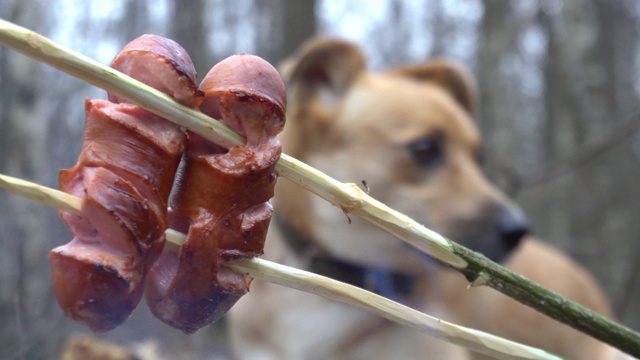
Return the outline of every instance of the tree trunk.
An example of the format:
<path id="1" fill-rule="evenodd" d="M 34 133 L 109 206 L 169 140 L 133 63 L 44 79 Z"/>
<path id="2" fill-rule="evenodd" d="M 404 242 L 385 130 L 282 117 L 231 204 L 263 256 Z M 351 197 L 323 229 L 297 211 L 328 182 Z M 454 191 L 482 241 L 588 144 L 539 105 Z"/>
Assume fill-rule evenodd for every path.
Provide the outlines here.
<path id="1" fill-rule="evenodd" d="M 284 0 L 283 30 L 283 37 L 278 56 L 279 61 L 289 56 L 307 39 L 315 35 L 317 29 L 316 12 L 315 14 L 316 4 L 316 0 Z"/>
<path id="2" fill-rule="evenodd" d="M 166 20 L 171 24 L 169 31 L 169 37 L 176 41 L 187 50 L 193 62 L 200 79 L 205 75 L 213 65 L 211 54 L 209 50 L 208 42 L 210 31 L 224 31 L 224 28 L 216 29 L 209 29 L 204 19 L 207 14 L 207 6 L 203 0 L 171 0 L 172 10 L 170 14 L 171 19 Z"/>

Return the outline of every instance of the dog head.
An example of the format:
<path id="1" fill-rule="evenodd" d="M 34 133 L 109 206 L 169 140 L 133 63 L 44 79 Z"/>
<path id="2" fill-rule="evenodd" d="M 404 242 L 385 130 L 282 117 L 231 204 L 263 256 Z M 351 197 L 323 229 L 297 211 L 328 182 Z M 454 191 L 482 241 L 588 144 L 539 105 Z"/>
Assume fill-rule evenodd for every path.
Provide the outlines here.
<path id="1" fill-rule="evenodd" d="M 526 221 L 519 208 L 487 181 L 480 168 L 481 138 L 471 118 L 475 101 L 475 85 L 470 75 L 461 67 L 446 61 L 433 61 L 418 65 L 401 67 L 382 73 L 367 72 L 364 55 L 355 45 L 338 39 L 315 39 L 305 45 L 281 68 L 288 92 L 287 126 L 281 138 L 285 152 L 343 182 L 367 183 L 371 196 L 449 238 L 482 253 L 495 260 L 500 260 L 514 248 L 527 230 Z M 423 258 L 410 248 L 388 234 L 358 219 L 349 220 L 341 210 L 287 181 L 279 181 L 275 202 L 278 215 L 304 239 L 330 256 L 364 265 L 414 271 L 423 263 Z"/>

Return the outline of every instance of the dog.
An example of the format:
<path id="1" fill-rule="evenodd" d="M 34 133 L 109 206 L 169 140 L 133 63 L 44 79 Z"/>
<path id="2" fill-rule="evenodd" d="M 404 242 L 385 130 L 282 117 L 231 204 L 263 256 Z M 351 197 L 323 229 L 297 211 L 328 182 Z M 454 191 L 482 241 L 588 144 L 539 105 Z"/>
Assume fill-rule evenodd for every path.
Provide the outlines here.
<path id="1" fill-rule="evenodd" d="M 443 235 L 486 256 L 531 279 L 606 316 L 612 316 L 608 301 L 594 280 L 582 267 L 555 249 L 530 235 L 527 221 L 521 209 L 488 181 L 481 169 L 481 138 L 472 120 L 477 91 L 472 76 L 460 65 L 441 59 L 417 65 L 402 66 L 382 73 L 369 73 L 363 52 L 352 43 L 332 38 L 317 38 L 306 43 L 281 67 L 288 94 L 287 126 L 281 138 L 285 152 L 343 182 L 366 182 L 370 195 Z M 608 359 L 616 350 L 540 314 L 489 288 L 469 288 L 462 275 L 432 260 L 401 241 L 358 218 L 354 218 L 284 178 L 278 183 L 274 200 L 275 215 L 266 241 L 265 258 L 359 286 L 443 319 L 491 333 L 574 359 Z M 248 295 L 241 299 L 230 312 L 229 327 L 234 354 L 243 359 L 484 359 L 482 355 L 428 336 L 357 309 L 316 296 L 255 280 Z"/>

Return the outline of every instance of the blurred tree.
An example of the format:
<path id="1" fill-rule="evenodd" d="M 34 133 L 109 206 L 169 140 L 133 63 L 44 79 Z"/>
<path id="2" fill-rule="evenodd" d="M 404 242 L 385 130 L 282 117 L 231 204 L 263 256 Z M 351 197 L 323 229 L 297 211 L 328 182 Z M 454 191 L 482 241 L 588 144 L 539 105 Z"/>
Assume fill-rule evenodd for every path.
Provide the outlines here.
<path id="1" fill-rule="evenodd" d="M 279 52 L 273 61 L 279 61 L 294 53 L 297 48 L 307 39 L 315 35 L 317 30 L 316 0 L 284 0 L 283 30 L 282 44 L 279 48 Z"/>
<path id="2" fill-rule="evenodd" d="M 47 278 L 48 264 L 41 260 L 46 257 L 49 244 L 45 241 L 31 241 L 35 239 L 46 239 L 47 226 L 41 226 L 47 210 L 35 204 L 31 204 L 1 191 L 0 200 L 3 209 L 0 218 L 0 299 L 0 358 L 46 358 L 50 344 L 62 341 L 65 332 L 48 334 L 54 327 L 59 325 L 59 312 L 54 311 L 54 302 L 51 296 L 51 285 Z M 42 83 L 38 84 L 34 79 L 43 79 L 44 75 L 41 66 L 34 62 L 25 60 L 24 56 L 0 47 L 0 157 L 0 172 L 14 174 L 46 183 L 56 174 L 54 169 L 50 176 L 43 175 L 48 170 L 44 159 L 47 125 L 38 122 L 44 109 L 39 100 L 46 91 Z M 49 30 L 44 9 L 40 4 L 28 4 L 22 1 L 4 0 L 0 16 L 42 32 Z"/>
<path id="3" fill-rule="evenodd" d="M 566 250 L 593 271 L 612 298 L 617 312 L 631 323 L 637 323 L 640 314 L 631 321 L 631 313 L 638 314 L 640 307 L 637 301 L 629 301 L 634 292 L 638 296 L 638 284 L 633 283 L 638 270 L 631 267 L 640 248 L 637 235 L 640 229 L 634 215 L 640 211 L 640 190 L 629 182 L 640 175 L 633 149 L 633 140 L 638 128 L 638 95 L 629 79 L 636 70 L 634 60 L 638 47 L 637 20 L 624 1 L 611 1 L 605 5 L 593 0 L 563 2 L 561 7 L 540 7 L 539 21 L 548 36 L 547 59 L 544 68 L 546 91 L 543 99 L 546 111 L 545 144 L 541 149 L 544 153 L 548 170 L 529 181 L 536 185 L 525 189 L 523 198 L 530 208 L 531 216 L 538 225 L 539 232 Z"/>
<path id="4" fill-rule="evenodd" d="M 527 5 L 485 0 L 482 27 L 483 42 L 478 51 L 478 72 L 480 103 L 479 121 L 485 140 L 487 173 L 503 188 L 516 195 L 532 220 L 535 234 L 562 248 L 592 271 L 612 298 L 617 312 L 631 323 L 637 323 L 640 309 L 632 299 L 638 296 L 637 269 L 632 267 L 634 254 L 640 251 L 637 235 L 640 229 L 633 216 L 640 211 L 640 190 L 629 182 L 640 175 L 633 143 L 639 127 L 637 103 L 638 95 L 629 79 L 636 71 L 634 59 L 638 49 L 637 17 L 624 1 L 612 1 L 604 5 L 594 0 L 536 3 Z M 542 60 L 527 64 L 527 50 L 533 33 L 542 45 Z M 540 91 L 530 89 L 534 81 L 541 81 Z"/>
<path id="5" fill-rule="evenodd" d="M 171 24 L 169 32 L 169 37 L 177 42 L 185 48 L 189 54 L 193 62 L 200 79 L 207 73 L 212 65 L 211 54 L 209 50 L 208 41 L 210 33 L 219 29 L 207 27 L 205 20 L 208 11 L 214 11 L 207 9 L 206 2 L 201 0 L 171 0 L 172 9 L 170 12 L 172 19 L 168 22 Z"/>
<path id="6" fill-rule="evenodd" d="M 486 165 L 487 173 L 504 189 L 509 187 L 514 178 L 510 172 L 514 167 L 512 162 L 516 160 L 510 155 L 516 152 L 517 140 L 508 134 L 512 133 L 515 98 L 519 95 L 504 74 L 504 65 L 515 49 L 519 26 L 509 14 L 512 8 L 512 3 L 496 0 L 484 0 L 484 16 L 481 24 L 482 44 L 479 48 L 477 76 L 479 87 L 479 109 L 478 113 L 479 123 L 484 139 L 487 144 Z"/>
<path id="7" fill-rule="evenodd" d="M 280 50 L 283 43 L 283 30 L 287 25 L 286 21 L 283 21 L 283 14 L 285 9 L 283 0 L 274 0 L 268 1 L 252 0 L 252 9 L 254 9 L 252 16 L 253 25 L 257 31 L 256 36 L 256 47 L 254 54 L 259 56 L 276 66 L 281 56 Z"/>

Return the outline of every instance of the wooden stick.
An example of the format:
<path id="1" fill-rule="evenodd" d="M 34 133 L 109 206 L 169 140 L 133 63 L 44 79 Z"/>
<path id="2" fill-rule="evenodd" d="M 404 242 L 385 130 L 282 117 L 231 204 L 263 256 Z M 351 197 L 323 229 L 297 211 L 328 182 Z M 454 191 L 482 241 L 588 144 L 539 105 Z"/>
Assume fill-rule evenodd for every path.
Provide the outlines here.
<path id="1" fill-rule="evenodd" d="M 559 359 L 557 356 L 483 332 L 459 326 L 430 316 L 365 290 L 322 276 L 309 272 L 289 267 L 262 259 L 253 259 L 234 262 L 227 265 L 235 270 L 256 278 L 303 291 L 354 306 L 402 325 L 424 332 L 429 335 L 499 359 Z M 81 212 L 81 199 L 69 194 L 20 179 L 0 174 L 0 186 L 13 193 L 53 208 L 77 214 Z M 178 245 L 183 245 L 186 235 L 169 228 L 166 232 L 167 240 Z"/>

